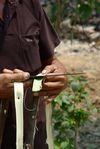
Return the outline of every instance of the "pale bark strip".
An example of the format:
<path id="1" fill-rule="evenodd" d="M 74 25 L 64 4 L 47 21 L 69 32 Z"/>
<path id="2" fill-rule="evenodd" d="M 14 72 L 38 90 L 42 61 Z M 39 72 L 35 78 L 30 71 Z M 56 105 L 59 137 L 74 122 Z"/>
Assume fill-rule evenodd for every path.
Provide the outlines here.
<path id="1" fill-rule="evenodd" d="M 47 138 L 47 143 L 49 147 L 49 149 L 53 149 L 54 148 L 53 141 L 52 127 L 52 109 L 51 104 L 52 103 L 46 105 L 46 124 Z"/>
<path id="2" fill-rule="evenodd" d="M 16 149 L 23 149 L 23 99 L 24 97 L 23 93 L 24 95 L 23 83 L 19 82 L 15 82 L 14 85 L 14 89 L 15 103 L 16 117 Z"/>

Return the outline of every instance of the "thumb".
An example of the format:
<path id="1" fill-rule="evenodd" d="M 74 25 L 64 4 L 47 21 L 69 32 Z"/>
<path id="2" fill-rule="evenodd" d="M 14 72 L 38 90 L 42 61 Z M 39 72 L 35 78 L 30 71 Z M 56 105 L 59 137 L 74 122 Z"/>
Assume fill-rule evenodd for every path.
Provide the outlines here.
<path id="1" fill-rule="evenodd" d="M 46 74 L 51 73 L 52 73 L 56 70 L 56 66 L 52 65 L 50 65 L 46 66 L 43 70 L 42 73 L 46 75 Z"/>

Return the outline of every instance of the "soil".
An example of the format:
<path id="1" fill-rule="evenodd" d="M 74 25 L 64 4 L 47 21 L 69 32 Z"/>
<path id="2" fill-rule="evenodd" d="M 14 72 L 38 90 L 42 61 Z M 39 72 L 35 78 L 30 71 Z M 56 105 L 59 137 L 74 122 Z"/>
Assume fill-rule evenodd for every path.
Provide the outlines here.
<path id="1" fill-rule="evenodd" d="M 84 74 L 89 82 L 89 86 L 91 90 L 91 97 L 94 103 L 95 102 L 98 100 L 98 104 L 100 104 L 99 101 L 100 103 L 100 50 L 96 49 L 97 48 L 90 46 L 92 45 L 87 42 L 85 42 L 79 41 L 74 39 L 72 42 L 69 40 L 66 39 L 61 42 L 61 43 L 56 49 L 56 54 L 59 60 L 64 64 L 67 69 L 68 72 L 82 72 L 86 73 Z"/>
<path id="2" fill-rule="evenodd" d="M 68 72 L 85 72 L 85 74 L 89 83 L 90 93 L 90 99 L 92 99 L 92 102 L 94 106 L 99 108 L 97 109 L 100 109 L 100 48 L 99 50 L 100 46 L 98 43 L 98 48 L 94 46 L 93 42 L 89 43 L 85 41 L 80 41 L 77 39 L 73 39 L 72 41 L 68 39 L 64 39 L 61 43 L 56 49 L 56 54 L 58 58 L 66 67 Z M 100 149 L 100 116 L 99 112 L 96 111 L 91 117 L 91 120 L 86 123 L 81 129 L 79 144 L 80 144 L 80 149 Z"/>

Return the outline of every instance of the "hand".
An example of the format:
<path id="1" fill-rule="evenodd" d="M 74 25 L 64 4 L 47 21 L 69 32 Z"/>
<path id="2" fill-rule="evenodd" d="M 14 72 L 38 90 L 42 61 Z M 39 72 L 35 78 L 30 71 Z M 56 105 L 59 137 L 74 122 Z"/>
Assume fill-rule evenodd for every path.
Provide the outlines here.
<path id="1" fill-rule="evenodd" d="M 44 67 L 44 68 L 42 72 L 45 76 L 44 82 L 43 83 L 43 87 L 41 91 L 37 93 L 35 93 L 35 95 L 44 96 L 48 96 L 48 100 L 47 101 L 48 103 L 52 101 L 60 92 L 66 88 L 67 84 L 67 77 L 63 75 L 59 76 L 46 76 L 47 74 L 52 73 L 66 73 L 66 69 L 60 61 L 56 59 L 53 59 L 51 64 Z"/>
<path id="2" fill-rule="evenodd" d="M 21 71 L 20 72 L 16 72 L 16 70 L 12 71 L 7 69 L 5 69 L 4 68 L 3 73 L 0 74 L 0 98 L 9 98 L 13 96 L 13 83 L 16 81 L 24 81 L 28 79 L 30 75 L 28 74 L 30 73 Z"/>

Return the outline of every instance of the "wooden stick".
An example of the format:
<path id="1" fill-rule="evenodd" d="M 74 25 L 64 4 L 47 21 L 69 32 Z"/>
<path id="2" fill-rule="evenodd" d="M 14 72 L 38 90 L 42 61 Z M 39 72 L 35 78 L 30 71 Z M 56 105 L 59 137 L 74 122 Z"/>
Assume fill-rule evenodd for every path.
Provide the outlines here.
<path id="1" fill-rule="evenodd" d="M 54 76 L 58 76 L 69 75 L 81 75 L 86 73 L 82 72 L 77 72 L 73 73 L 74 72 L 70 73 L 56 73 L 42 74 L 42 73 L 39 75 L 32 76 L 31 74 L 30 79 L 38 78 L 38 79 L 42 77 Z"/>

